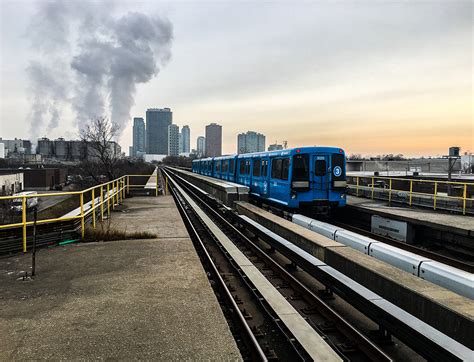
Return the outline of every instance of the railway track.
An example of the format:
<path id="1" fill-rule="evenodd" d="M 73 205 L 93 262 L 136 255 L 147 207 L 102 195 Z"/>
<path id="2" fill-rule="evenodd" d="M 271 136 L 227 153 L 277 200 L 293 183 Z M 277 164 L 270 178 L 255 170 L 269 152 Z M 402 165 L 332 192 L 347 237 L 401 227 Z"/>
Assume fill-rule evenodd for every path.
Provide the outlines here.
<path id="1" fill-rule="evenodd" d="M 237 293 L 239 302 L 246 301 L 245 305 L 238 305 L 247 323 L 247 328 L 240 321 L 241 333 L 252 331 L 253 336 L 244 338 L 250 345 L 243 349 L 244 353 L 252 352 L 252 356 L 258 355 L 258 349 L 253 343 L 256 339 L 261 346 L 260 350 L 265 351 L 265 358 L 294 359 L 315 359 L 314 347 L 308 347 L 301 336 L 294 335 L 289 323 L 272 308 L 272 298 L 266 300 L 267 288 L 261 290 L 249 280 L 249 276 L 245 274 L 246 266 L 239 266 L 234 259 L 230 258 L 231 268 L 223 259 L 222 255 L 229 255 L 229 252 L 223 249 L 223 243 L 220 239 L 225 235 L 231 242 L 230 248 L 236 248 L 251 261 L 255 267 L 278 292 L 298 313 L 301 324 L 298 329 L 308 324 L 312 331 L 314 340 L 321 344 L 318 348 L 322 351 L 329 345 L 335 354 L 328 352 L 330 356 L 346 360 L 391 360 L 382 350 L 348 323 L 319 296 L 310 290 L 292 275 L 292 271 L 281 265 L 270 256 L 267 250 L 262 248 L 229 219 L 228 209 L 214 203 L 193 186 L 177 176 L 168 175 L 173 193 L 190 231 L 199 248 L 201 257 L 205 259 L 204 264 L 212 270 L 212 282 L 219 281 L 220 295 L 228 296 Z M 259 307 L 250 304 L 248 291 L 242 290 L 243 285 L 249 287 L 283 335 L 287 342 L 274 344 L 270 326 L 263 318 L 252 313 L 259 313 Z M 195 215 L 200 212 L 204 212 L 217 228 L 202 225 L 203 216 Z M 189 198 L 203 211 L 197 211 L 190 205 Z M 227 299 L 231 310 L 235 310 L 235 297 L 233 301 Z M 236 283 L 235 268 L 242 281 Z M 237 314 L 232 320 L 242 321 L 242 317 Z M 289 341 L 293 348 L 284 347 Z M 220 268 L 220 277 L 215 274 Z M 233 266 L 234 272 L 230 272 Z M 188 194 L 187 198 L 183 193 Z M 243 292 L 243 297 L 239 296 Z"/>
<path id="2" fill-rule="evenodd" d="M 473 352 L 468 348 L 377 295 L 310 255 L 290 243 L 246 217 L 237 215 L 229 208 L 224 206 L 203 191 L 173 173 L 175 179 L 193 195 L 199 205 L 206 209 L 209 214 L 216 218 L 216 223 L 225 229 L 234 226 L 227 231 L 231 237 L 237 231 L 247 236 L 248 242 L 240 235 L 233 241 L 245 252 L 250 254 L 257 264 L 262 263 L 261 256 L 254 253 L 263 254 L 275 261 L 279 258 L 274 255 L 281 256 L 294 267 L 300 268 L 312 278 L 328 288 L 329 292 L 333 291 L 347 303 L 358 310 L 367 318 L 378 324 L 382 333 L 395 336 L 408 346 L 422 356 L 431 360 L 461 360 Z M 291 300 L 293 295 L 300 300 L 305 291 L 294 291 L 286 298 Z M 254 242 L 261 247 L 257 253 L 250 245 Z M 278 289 L 283 293 L 289 282 L 280 277 L 286 283 Z M 392 350 L 395 358 L 399 358 L 397 350 Z M 303 287 L 307 289 L 307 280 L 303 282 Z M 264 262 L 265 268 L 271 268 Z M 352 356 L 347 359 L 353 360 Z"/>

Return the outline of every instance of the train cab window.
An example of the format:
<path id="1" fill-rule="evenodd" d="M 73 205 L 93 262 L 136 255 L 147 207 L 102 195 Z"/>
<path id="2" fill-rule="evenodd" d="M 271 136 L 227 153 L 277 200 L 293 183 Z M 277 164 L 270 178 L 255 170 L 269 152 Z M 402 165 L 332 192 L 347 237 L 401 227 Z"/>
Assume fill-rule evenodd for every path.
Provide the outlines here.
<path id="1" fill-rule="evenodd" d="M 322 176 L 326 175 L 326 169 L 327 169 L 325 160 L 316 160 L 315 163 L 315 175 L 318 176 Z"/>
<path id="2" fill-rule="evenodd" d="M 290 159 L 288 158 L 286 158 L 282 160 L 282 168 L 281 179 L 284 180 L 288 180 L 289 170 Z"/>
<path id="3" fill-rule="evenodd" d="M 261 171 L 262 176 L 267 177 L 268 171 L 268 160 L 263 160 L 262 163 L 262 173 Z"/>
<path id="4" fill-rule="evenodd" d="M 290 161 L 288 157 L 283 159 L 274 159 L 272 160 L 271 169 L 271 177 L 277 179 L 288 180 L 289 166 Z"/>
<path id="5" fill-rule="evenodd" d="M 241 175 L 245 174 L 245 160 L 240 160 L 239 167 L 239 171 Z"/>
<path id="6" fill-rule="evenodd" d="M 307 154 L 298 154 L 293 157 L 293 167 L 292 180 L 295 181 L 305 181 L 309 180 L 309 155 Z"/>
<path id="7" fill-rule="evenodd" d="M 254 159 L 253 162 L 253 173 L 252 171 L 253 176 L 260 176 L 261 160 L 262 159 Z"/>

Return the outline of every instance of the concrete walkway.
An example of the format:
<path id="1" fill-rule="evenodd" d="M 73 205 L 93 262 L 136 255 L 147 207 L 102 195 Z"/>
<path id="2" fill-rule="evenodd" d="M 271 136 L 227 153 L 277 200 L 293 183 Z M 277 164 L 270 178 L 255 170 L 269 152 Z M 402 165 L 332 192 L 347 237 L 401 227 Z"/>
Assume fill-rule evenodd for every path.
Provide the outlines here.
<path id="1" fill-rule="evenodd" d="M 157 239 L 78 244 L 41 250 L 37 256 L 37 277 L 31 281 L 16 280 L 29 267 L 30 254 L 0 259 L 0 360 L 49 359 L 109 359 L 194 360 L 240 360 L 240 354 L 174 203 L 170 196 L 156 197 L 135 197 L 126 200 L 124 210 L 112 213 L 113 224 L 128 230 L 148 230 L 157 234 Z"/>

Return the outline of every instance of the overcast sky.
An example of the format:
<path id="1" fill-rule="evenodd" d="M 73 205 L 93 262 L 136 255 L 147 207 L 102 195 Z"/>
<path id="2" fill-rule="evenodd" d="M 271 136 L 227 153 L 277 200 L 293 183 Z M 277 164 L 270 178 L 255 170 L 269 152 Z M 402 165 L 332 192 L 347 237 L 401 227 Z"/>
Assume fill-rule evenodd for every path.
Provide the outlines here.
<path id="1" fill-rule="evenodd" d="M 473 88 L 473 6 L 471 1 L 290 1 L 271 2 L 243 1 L 104 2 L 92 3 L 75 1 L 78 6 L 112 13 L 118 19 L 129 11 L 159 16 L 172 24 L 171 58 L 160 66 L 160 72 L 150 80 L 137 86 L 130 118 L 121 135 L 120 144 L 127 153 L 131 140 L 131 117 L 143 116 L 148 107 L 170 107 L 173 112 L 173 122 L 181 126 L 187 124 L 191 127 L 191 147 L 196 148 L 196 137 L 204 134 L 204 126 L 212 121 L 223 125 L 224 153 L 235 153 L 237 133 L 249 130 L 265 133 L 268 144 L 287 140 L 289 146 L 328 145 L 344 147 L 346 152 L 364 154 L 401 153 L 407 155 L 445 155 L 449 146 L 461 146 L 463 151 L 474 151 Z M 42 42 L 32 31 L 32 21 L 41 22 L 42 18 L 36 15 L 43 4 L 39 1 L 1 1 L 1 55 L 0 136 L 4 138 L 30 138 L 31 107 L 33 96 L 26 70 L 38 54 L 38 49 L 32 46 L 32 41 Z M 75 138 L 78 133 L 75 113 L 66 107 L 60 114 L 60 126 L 52 130 L 39 129 L 40 136 Z"/>

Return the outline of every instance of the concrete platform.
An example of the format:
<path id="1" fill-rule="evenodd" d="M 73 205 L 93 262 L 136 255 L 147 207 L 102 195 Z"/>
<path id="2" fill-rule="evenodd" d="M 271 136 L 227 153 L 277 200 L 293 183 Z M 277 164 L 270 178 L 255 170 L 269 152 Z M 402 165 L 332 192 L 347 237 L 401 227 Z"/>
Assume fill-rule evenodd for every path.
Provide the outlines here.
<path id="1" fill-rule="evenodd" d="M 414 223 L 418 223 L 431 226 L 434 226 L 439 229 L 450 229 L 448 230 L 458 229 L 460 233 L 474 236 L 474 217 L 431 210 L 415 208 L 409 208 L 389 206 L 387 202 L 377 200 L 373 200 L 347 195 L 347 204 L 356 208 L 368 210 L 379 215 L 394 218 L 407 220 Z"/>
<path id="2" fill-rule="evenodd" d="M 208 360 L 240 360 L 241 356 L 171 196 L 157 197 L 135 197 L 126 200 L 124 210 L 112 212 L 113 224 L 128 230 L 148 230 L 157 234 L 157 239 L 119 241 L 71 245 L 41 250 L 37 255 L 37 277 L 30 281 L 16 280 L 30 265 L 30 254 L 0 259 L 0 360 L 47 359 L 87 359 Z"/>
<path id="3" fill-rule="evenodd" d="M 370 231 L 371 219 L 371 215 L 378 215 L 390 219 L 408 222 L 413 228 L 415 232 L 415 238 L 418 243 L 423 243 L 428 240 L 444 248 L 449 247 L 455 250 L 461 250 L 467 255 L 474 255 L 474 217 L 466 215 L 454 214 L 426 209 L 388 206 L 388 203 L 380 200 L 373 200 L 347 195 L 348 206 L 340 212 L 344 219 L 356 221 L 358 225 L 364 225 Z"/>

